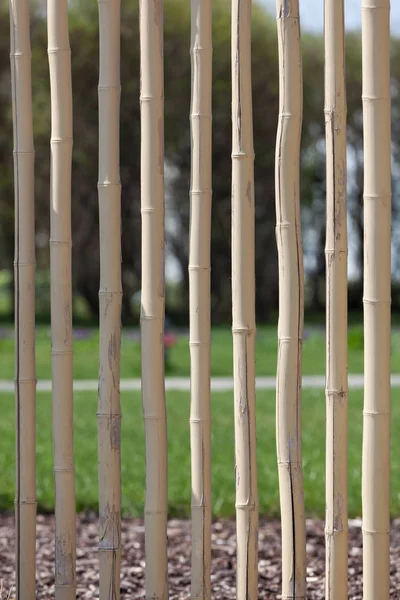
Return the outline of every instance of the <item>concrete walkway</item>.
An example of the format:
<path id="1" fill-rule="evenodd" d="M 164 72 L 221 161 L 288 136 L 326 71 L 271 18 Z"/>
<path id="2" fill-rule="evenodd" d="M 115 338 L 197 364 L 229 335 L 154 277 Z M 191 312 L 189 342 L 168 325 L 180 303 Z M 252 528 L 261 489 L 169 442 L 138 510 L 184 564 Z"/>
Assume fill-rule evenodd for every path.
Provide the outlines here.
<path id="1" fill-rule="evenodd" d="M 190 378 L 176 378 L 166 377 L 166 389 L 176 391 L 190 391 Z M 211 387 L 212 391 L 219 392 L 229 391 L 233 390 L 233 379 L 228 377 L 215 377 L 211 379 Z M 325 376 L 303 376 L 303 389 L 324 389 L 325 385 Z M 98 387 L 98 380 L 74 380 L 74 391 L 97 391 Z M 256 377 L 256 387 L 260 390 L 274 390 L 276 386 L 276 377 Z M 140 379 L 123 379 L 120 383 L 120 391 L 140 391 L 141 387 Z M 363 389 L 364 381 L 363 375 L 356 375 L 349 375 L 348 381 L 350 389 Z M 11 381 L 0 381 L 0 393 L 14 393 L 14 383 Z M 37 384 L 37 392 L 51 392 L 51 381 L 41 380 Z M 400 387 L 400 374 L 393 374 L 391 380 L 392 387 Z"/>

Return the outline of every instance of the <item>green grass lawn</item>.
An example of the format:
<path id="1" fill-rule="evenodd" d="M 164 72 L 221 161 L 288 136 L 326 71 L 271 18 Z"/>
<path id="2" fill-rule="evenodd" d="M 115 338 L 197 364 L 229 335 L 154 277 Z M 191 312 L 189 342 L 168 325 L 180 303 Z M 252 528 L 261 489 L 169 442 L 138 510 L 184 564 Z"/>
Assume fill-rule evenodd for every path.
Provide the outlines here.
<path id="1" fill-rule="evenodd" d="M 233 516 L 235 496 L 234 481 L 234 447 L 233 402 L 231 393 L 214 393 L 212 399 L 212 458 L 213 510 L 215 516 Z M 305 390 L 303 396 L 303 455 L 306 514 L 323 517 L 325 508 L 324 486 L 325 454 L 325 402 L 323 390 Z M 144 439 L 140 393 L 122 393 L 122 473 L 123 491 L 122 500 L 124 514 L 141 515 L 143 510 L 145 474 L 144 465 Z M 172 392 L 168 396 L 169 490 L 170 515 L 189 515 L 190 502 L 189 394 Z M 97 509 L 97 424 L 96 420 L 97 398 L 95 393 L 75 393 L 75 448 L 77 509 Z M 261 513 L 266 516 L 278 515 L 279 502 L 275 442 L 275 392 L 259 392 L 257 396 L 258 466 L 259 493 Z M 37 394 L 37 491 L 39 510 L 51 510 L 53 506 L 52 439 L 51 434 L 51 394 Z M 0 432 L 0 510 L 13 508 L 14 484 L 14 397 L 3 393 L 0 397 L 1 407 Z M 352 517 L 361 515 L 361 452 L 362 430 L 362 392 L 352 391 L 349 400 L 349 512 Z M 400 516 L 400 436 L 392 435 L 392 469 L 391 510 L 393 515 Z M 400 390 L 393 389 L 392 427 L 395 432 L 400 424 Z"/>
<path id="2" fill-rule="evenodd" d="M 98 331 L 88 329 L 87 338 L 74 340 L 74 379 L 96 379 L 98 375 Z M 307 328 L 303 345 L 303 375 L 325 374 L 325 336 L 322 328 Z M 276 375 L 277 335 L 276 328 L 271 326 L 258 327 L 256 342 L 256 375 Z M 232 376 L 232 335 L 229 329 L 224 329 L 214 329 L 212 333 L 212 376 Z M 131 332 L 125 331 L 122 338 L 121 378 L 140 377 L 140 345 L 138 339 L 133 336 Z M 48 327 L 38 327 L 36 350 L 37 373 L 38 379 L 51 379 L 50 331 Z M 171 363 L 167 374 L 173 376 L 190 376 L 190 359 L 187 333 L 179 336 L 177 345 L 171 350 Z M 349 373 L 363 373 L 363 335 L 361 326 L 352 326 L 349 330 Z M 8 336 L 0 335 L 0 379 L 14 379 L 14 344 L 11 328 Z M 392 334 L 392 372 L 400 372 L 400 331 L 394 330 Z"/>

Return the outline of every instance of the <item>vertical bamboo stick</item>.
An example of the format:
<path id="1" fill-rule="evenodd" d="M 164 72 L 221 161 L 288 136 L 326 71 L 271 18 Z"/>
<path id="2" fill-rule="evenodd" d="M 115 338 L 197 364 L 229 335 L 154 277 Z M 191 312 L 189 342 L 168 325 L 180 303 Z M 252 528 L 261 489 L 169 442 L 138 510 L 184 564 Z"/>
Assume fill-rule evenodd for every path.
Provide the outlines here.
<path id="1" fill-rule="evenodd" d="M 391 164 L 390 97 L 390 0 L 364 0 L 362 11 L 362 62 L 364 149 L 364 359 L 365 378 L 362 478 L 364 600 L 387 600 L 389 596 L 390 580 L 389 557 L 390 503 L 390 315 L 391 289 Z"/>
<path id="2" fill-rule="evenodd" d="M 121 189 L 119 169 L 120 68 L 120 0 L 98 0 L 99 14 L 100 59 L 98 92 L 99 100 L 99 181 L 98 185 L 100 232 L 100 288 L 99 292 L 100 314 L 100 358 L 98 416 L 99 495 L 100 529 L 99 556 L 100 566 L 100 600 L 118 600 L 120 595 L 121 527 L 120 519 L 121 499 L 121 463 L 120 450 L 121 416 L 119 383 L 120 379 L 121 308 L 122 297 L 121 276 Z"/>
<path id="3" fill-rule="evenodd" d="M 277 0 L 277 19 L 280 84 L 280 104 L 276 151 L 276 211 L 277 225 L 276 230 L 279 264 L 279 313 L 278 336 L 277 397 L 277 449 L 282 527 L 282 600 L 306 598 L 305 520 L 304 509 L 301 438 L 301 370 L 304 300 L 304 283 L 300 215 L 299 163 L 302 116 L 302 75 L 299 6 L 298 0 Z"/>
<path id="4" fill-rule="evenodd" d="M 191 433 L 192 513 L 192 577 L 191 594 L 192 600 L 211 600 L 211 518 L 212 514 L 211 493 L 211 435 L 210 402 L 210 266 L 212 173 L 211 168 L 212 140 L 212 0 L 191 0 L 191 65 L 192 81 L 191 104 L 191 211 L 189 271 L 190 306 L 191 399 L 190 429 Z"/>
<path id="5" fill-rule="evenodd" d="M 326 140 L 327 206 L 326 235 L 326 268 L 327 344 L 326 367 L 327 371 L 326 392 L 326 523 L 325 531 L 326 543 L 326 569 L 325 594 L 326 600 L 347 600 L 348 594 L 347 574 L 348 538 L 347 495 L 347 407 L 348 393 L 347 370 L 347 204 L 346 133 L 346 105 L 344 31 L 344 0 L 325 0 L 325 118 Z"/>
<path id="6" fill-rule="evenodd" d="M 14 147 L 15 227 L 15 259 L 14 263 L 15 283 L 15 385 L 16 411 L 16 490 L 15 505 L 16 527 L 16 597 L 20 600 L 35 600 L 36 516 L 36 381 L 35 356 L 35 234 L 34 211 L 34 157 L 31 78 L 31 56 L 29 22 L 29 0 L 10 0 L 10 52 L 12 92 Z"/>
<path id="7" fill-rule="evenodd" d="M 232 291 L 234 370 L 235 457 L 236 468 L 237 562 L 237 599 L 242 600 L 255 600 L 258 596 L 258 503 L 256 445 L 255 357 L 255 312 L 254 189 L 254 164 L 251 75 L 251 0 L 232 0 L 232 44 L 231 48 L 232 74 Z"/>
<path id="8" fill-rule="evenodd" d="M 142 225 L 142 278 L 141 311 L 142 381 L 142 396 L 146 446 L 146 490 L 145 511 L 146 599 L 168 600 L 167 530 L 167 511 L 168 505 L 167 472 L 168 458 L 164 371 L 164 334 L 165 286 L 164 280 L 165 258 L 164 194 L 163 48 L 163 0 L 140 0 L 141 94 L 141 203 Z"/>
<path id="9" fill-rule="evenodd" d="M 71 269 L 71 170 L 72 148 L 72 98 L 71 61 L 68 28 L 68 0 L 48 0 L 47 7 L 48 31 L 48 51 L 50 74 L 51 98 L 51 226 L 50 249 L 51 291 L 52 371 L 53 432 L 55 492 L 56 542 L 55 588 L 56 600 L 74 600 L 76 592 L 76 555 L 75 486 L 73 440 L 72 306 Z"/>

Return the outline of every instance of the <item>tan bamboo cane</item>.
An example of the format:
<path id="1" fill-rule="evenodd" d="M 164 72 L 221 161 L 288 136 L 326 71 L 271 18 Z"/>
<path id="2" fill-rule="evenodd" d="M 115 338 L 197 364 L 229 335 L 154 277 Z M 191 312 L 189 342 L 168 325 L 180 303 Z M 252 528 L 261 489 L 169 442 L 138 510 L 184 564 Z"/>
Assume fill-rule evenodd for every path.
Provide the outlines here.
<path id="1" fill-rule="evenodd" d="M 74 600 L 76 593 L 76 535 L 75 486 L 73 440 L 72 304 L 71 269 L 71 175 L 72 143 L 72 97 L 71 64 L 68 25 L 68 0 L 48 0 L 47 7 L 48 33 L 48 48 L 51 94 L 51 173 L 50 226 L 51 313 L 52 349 L 52 389 L 56 535 L 55 594 L 56 600 Z"/>
<path id="2" fill-rule="evenodd" d="M 35 356 L 35 233 L 34 210 L 34 157 L 31 76 L 31 54 L 29 24 L 29 0 L 10 0 L 10 50 L 12 93 L 14 145 L 15 229 L 15 253 L 14 270 L 15 292 L 15 387 L 16 409 L 16 487 L 15 506 L 16 528 L 16 597 L 20 600 L 35 600 L 36 515 L 36 379 Z"/>
<path id="3" fill-rule="evenodd" d="M 237 600 L 255 600 L 258 596 L 258 502 L 256 444 L 255 357 L 255 257 L 254 167 L 251 72 L 251 0 L 232 0 L 232 44 L 231 48 L 232 74 L 232 288 L 234 383 L 235 449 L 237 537 Z"/>
<path id="4" fill-rule="evenodd" d="M 211 198 L 212 178 L 211 174 L 212 90 L 212 0 L 191 0 L 191 71 L 192 77 L 191 100 L 191 210 L 189 268 L 190 314 L 191 394 L 191 411 L 190 418 L 191 440 L 192 520 L 192 573 L 191 594 L 192 600 L 211 600 L 211 518 L 212 514 L 211 491 L 211 431 L 210 408 L 210 256 L 211 230 Z"/>
<path id="5" fill-rule="evenodd" d="M 99 292 L 100 314 L 100 356 L 98 414 L 99 494 L 100 530 L 99 553 L 100 571 L 100 600 L 118 600 L 120 596 L 121 528 L 121 472 L 120 439 L 121 432 L 120 381 L 121 309 L 122 296 L 121 277 L 121 192 L 119 165 L 120 72 L 120 0 L 98 0 L 99 14 L 99 34 L 100 56 L 98 93 L 99 101 L 99 181 L 98 185 L 100 234 L 100 288 Z"/>
<path id="6" fill-rule="evenodd" d="M 277 19 L 280 86 L 279 116 L 276 151 L 276 211 L 277 225 L 276 230 L 279 264 L 279 305 L 277 391 L 277 450 L 282 524 L 282 600 L 306 598 L 305 520 L 304 509 L 301 437 L 301 371 L 304 300 L 304 283 L 300 215 L 299 165 L 302 116 L 302 73 L 299 10 L 298 0 L 277 0 Z"/>
<path id="7" fill-rule="evenodd" d="M 168 458 L 164 371 L 164 328 L 165 292 L 164 271 L 165 267 L 164 186 L 163 55 L 163 0 L 140 0 L 141 101 L 141 203 L 142 225 L 142 276 L 141 309 L 142 385 L 143 414 L 145 427 L 146 459 L 145 540 L 146 568 L 145 575 L 146 599 L 164 600 L 168 598 L 167 536 L 167 512 L 168 504 L 167 471 Z"/>
<path id="8" fill-rule="evenodd" d="M 348 595 L 347 572 L 348 540 L 347 495 L 347 404 L 348 396 L 347 363 L 347 197 L 346 140 L 346 104 L 344 34 L 344 0 L 325 0 L 325 110 L 327 201 L 326 238 L 326 321 L 327 331 L 326 344 L 327 348 L 326 361 L 327 376 L 326 381 L 326 522 L 325 530 L 326 544 L 326 569 L 325 594 L 326 600 L 347 600 Z"/>
<path id="9" fill-rule="evenodd" d="M 365 377 L 362 478 L 363 532 L 363 566 L 364 600 L 388 600 L 390 591 L 389 544 L 390 520 L 390 313 L 391 291 L 391 184 L 390 35 L 389 0 L 363 0 L 362 15 L 362 58 L 364 153 L 364 360 Z"/>

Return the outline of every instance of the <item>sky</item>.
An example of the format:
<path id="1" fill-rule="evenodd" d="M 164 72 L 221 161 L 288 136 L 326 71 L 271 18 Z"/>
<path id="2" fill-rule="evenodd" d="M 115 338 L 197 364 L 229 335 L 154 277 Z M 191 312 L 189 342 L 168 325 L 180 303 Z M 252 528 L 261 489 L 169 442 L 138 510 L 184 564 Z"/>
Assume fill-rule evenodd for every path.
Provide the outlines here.
<path id="1" fill-rule="evenodd" d="M 299 0 L 300 6 L 300 16 L 302 28 L 310 31 L 319 32 L 323 32 L 323 10 L 324 0 Z M 345 0 L 345 24 L 347 29 L 360 29 L 361 25 L 361 8 L 362 0 Z M 391 7 L 391 27 L 393 35 L 400 36 L 400 4 L 399 0 L 392 0 Z M 276 4 L 275 0 L 261 0 L 270 10 L 275 11 Z"/>

